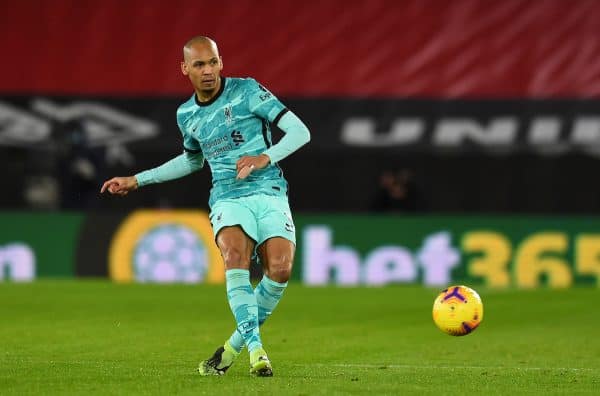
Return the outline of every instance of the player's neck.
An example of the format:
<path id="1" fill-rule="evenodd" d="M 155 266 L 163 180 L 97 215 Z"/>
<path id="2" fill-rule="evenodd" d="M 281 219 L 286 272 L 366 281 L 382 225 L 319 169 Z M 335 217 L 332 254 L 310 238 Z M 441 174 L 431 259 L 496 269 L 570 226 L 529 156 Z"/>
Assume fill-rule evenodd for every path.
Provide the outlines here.
<path id="1" fill-rule="evenodd" d="M 217 83 L 214 89 L 209 91 L 197 90 L 196 91 L 196 95 L 197 101 L 202 103 L 211 101 L 219 92 L 221 87 L 222 82 L 222 78 L 219 75 L 217 82 Z"/>

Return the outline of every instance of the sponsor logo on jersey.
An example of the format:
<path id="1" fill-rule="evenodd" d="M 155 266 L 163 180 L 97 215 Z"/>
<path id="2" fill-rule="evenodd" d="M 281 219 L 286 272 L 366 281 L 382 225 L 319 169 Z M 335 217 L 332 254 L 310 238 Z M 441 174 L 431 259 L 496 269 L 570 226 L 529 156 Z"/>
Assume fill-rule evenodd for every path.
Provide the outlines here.
<path id="1" fill-rule="evenodd" d="M 238 146 L 242 143 L 245 142 L 244 138 L 241 133 L 242 132 L 236 131 L 232 131 L 231 134 L 232 139 L 236 146 Z"/>
<path id="2" fill-rule="evenodd" d="M 265 101 L 271 97 L 272 95 L 265 87 L 260 84 L 259 83 L 259 87 L 264 93 L 259 96 L 259 97 L 261 101 Z"/>

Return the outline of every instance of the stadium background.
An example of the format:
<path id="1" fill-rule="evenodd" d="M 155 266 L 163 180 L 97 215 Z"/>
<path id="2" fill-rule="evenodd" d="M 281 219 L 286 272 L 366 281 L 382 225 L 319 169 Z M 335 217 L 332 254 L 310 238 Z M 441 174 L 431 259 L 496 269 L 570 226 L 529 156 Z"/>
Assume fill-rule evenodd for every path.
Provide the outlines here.
<path id="1" fill-rule="evenodd" d="M 301 3 L 274 1 L 185 2 L 187 1 L 11 1 L 0 16 L 0 77 L 0 167 L 2 174 L 0 249 L 0 278 L 22 280 L 53 276 L 102 276 L 119 280 L 219 282 L 219 258 L 211 250 L 210 233 L 202 226 L 211 179 L 208 170 L 163 185 L 151 186 L 124 199 L 98 195 L 101 180 L 154 166 L 181 152 L 181 139 L 174 120 L 175 108 L 191 94 L 189 83 L 179 72 L 181 46 L 191 35 L 204 34 L 217 40 L 228 76 L 252 76 L 264 84 L 305 120 L 312 133 L 312 143 L 281 163 L 291 187 L 290 199 L 296 218 L 299 241 L 294 279 L 310 284 L 367 284 L 414 283 L 438 286 L 457 281 L 500 287 L 568 287 L 575 284 L 597 284 L 600 271 L 600 185 L 596 179 L 600 153 L 600 41 L 597 33 L 600 5 L 597 1 L 392 1 L 308 1 Z M 133 215 L 147 219 L 128 226 Z"/>

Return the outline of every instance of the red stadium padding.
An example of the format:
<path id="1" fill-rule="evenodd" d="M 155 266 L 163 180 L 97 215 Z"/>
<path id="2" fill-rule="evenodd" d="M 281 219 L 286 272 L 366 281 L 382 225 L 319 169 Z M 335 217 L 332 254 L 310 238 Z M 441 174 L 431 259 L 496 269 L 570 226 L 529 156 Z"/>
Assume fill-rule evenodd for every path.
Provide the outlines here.
<path id="1" fill-rule="evenodd" d="M 0 47 L 3 53 L 0 68 L 0 92 L 23 94 L 140 95 L 186 95 L 190 93 L 189 83 L 179 73 L 180 48 L 186 39 L 197 34 L 207 34 L 219 42 L 227 74 L 239 76 L 252 75 L 281 96 L 309 97 L 322 96 L 455 98 L 460 97 L 600 97 L 600 1 L 592 0 L 502 0 L 459 0 L 453 1 L 419 0 L 309 1 L 255 0 L 190 1 L 132 0 L 81 1 L 77 0 L 10 1 L 0 12 Z"/>

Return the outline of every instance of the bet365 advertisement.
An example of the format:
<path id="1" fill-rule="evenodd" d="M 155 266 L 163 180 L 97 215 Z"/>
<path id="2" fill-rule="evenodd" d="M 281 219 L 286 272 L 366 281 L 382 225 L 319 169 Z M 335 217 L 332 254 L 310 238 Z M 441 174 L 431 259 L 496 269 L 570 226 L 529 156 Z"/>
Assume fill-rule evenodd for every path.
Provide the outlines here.
<path id="1" fill-rule="evenodd" d="M 302 216 L 297 219 L 297 227 L 300 231 L 296 273 L 297 278 L 310 285 L 340 284 L 345 285 L 380 285 L 392 283 L 419 283 L 432 286 L 439 286 L 459 282 L 476 283 L 498 288 L 511 287 L 527 288 L 540 287 L 563 288 L 578 284 L 600 285 L 600 219 L 559 217 L 549 218 L 544 217 L 414 216 Z"/>
<path id="2" fill-rule="evenodd" d="M 299 215 L 295 219 L 298 243 L 292 279 L 308 285 L 375 286 L 394 284 L 421 284 L 434 287 L 461 282 L 500 288 L 514 287 L 521 288 L 564 288 L 576 285 L 600 286 L 600 218 L 499 216 L 483 217 L 479 216 L 321 215 Z M 52 214 L 0 213 L 0 280 L 28 281 L 47 276 L 86 276 L 107 277 L 118 282 L 219 283 L 224 281 L 223 261 L 214 242 L 207 212 L 195 210 L 142 210 L 129 213 Z"/>

